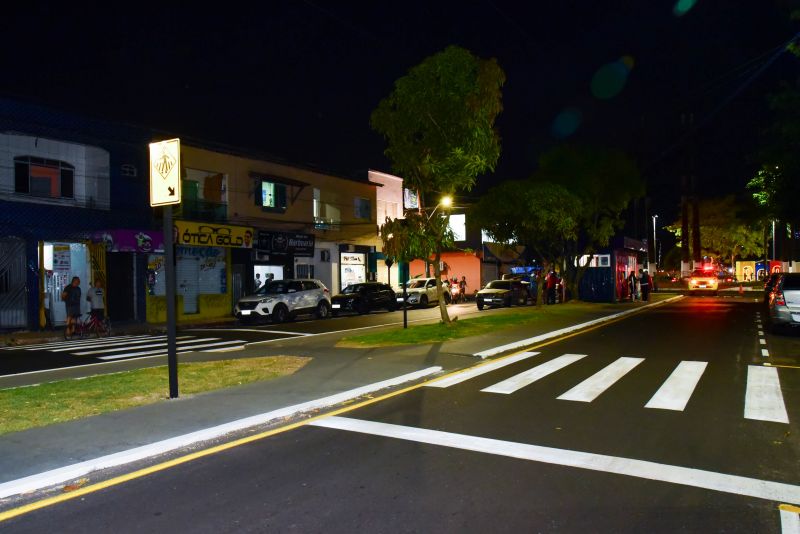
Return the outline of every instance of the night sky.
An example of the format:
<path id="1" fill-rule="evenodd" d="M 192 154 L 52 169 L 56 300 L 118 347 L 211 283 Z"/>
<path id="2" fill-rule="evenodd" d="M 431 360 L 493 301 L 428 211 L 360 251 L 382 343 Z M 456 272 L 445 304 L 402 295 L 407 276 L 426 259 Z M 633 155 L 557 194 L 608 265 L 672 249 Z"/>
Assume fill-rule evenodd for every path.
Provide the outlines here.
<path id="1" fill-rule="evenodd" d="M 655 210 L 674 211 L 679 193 L 679 160 L 693 153 L 695 173 L 704 196 L 740 191 L 758 166 L 759 132 L 769 121 L 765 96 L 783 80 L 794 81 L 800 61 L 792 55 L 778 52 L 800 27 L 789 18 L 789 2 L 700 0 L 682 15 L 674 2 L 642 1 L 596 2 L 501 2 L 330 2 L 297 0 L 234 8 L 222 3 L 211 8 L 198 3 L 175 7 L 129 3 L 88 7 L 68 2 L 53 6 L 18 1 L 4 7 L 1 52 L 4 73 L 1 95 L 232 145 L 252 147 L 295 162 L 354 176 L 369 168 L 390 171 L 383 140 L 369 126 L 369 114 L 409 68 L 453 43 L 482 57 L 495 57 L 507 74 L 503 112 L 498 121 L 504 149 L 495 175 L 481 177 L 473 197 L 498 180 L 528 177 L 535 169 L 538 155 L 562 141 L 625 149 L 641 167 Z M 688 136 L 680 127 L 681 112 L 694 113 L 696 129 Z"/>

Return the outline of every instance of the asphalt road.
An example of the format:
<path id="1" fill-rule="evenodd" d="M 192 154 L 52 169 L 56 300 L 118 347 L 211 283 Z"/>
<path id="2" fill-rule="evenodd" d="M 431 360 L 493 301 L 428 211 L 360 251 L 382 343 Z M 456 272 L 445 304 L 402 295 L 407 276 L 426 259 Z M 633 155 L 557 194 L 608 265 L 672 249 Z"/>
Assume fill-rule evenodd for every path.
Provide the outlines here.
<path id="1" fill-rule="evenodd" d="M 724 532 L 778 532 L 798 515 L 778 510 L 782 503 L 800 505 L 800 368 L 764 366 L 772 338 L 759 335 L 758 305 L 745 299 L 689 298 L 590 331 L 531 349 L 532 354 L 497 360 L 488 372 L 469 371 L 312 424 L 173 467 L 12 519 L 3 526 L 12 532 L 42 532 L 58 525 L 59 531 L 174 532 Z"/>
<path id="2" fill-rule="evenodd" d="M 162 365 L 166 363 L 167 342 L 166 335 L 132 334 L 99 339 L 93 338 L 68 341 L 61 339 L 17 347 L 0 347 L 0 378 L 27 373 L 39 373 L 43 371 L 92 365 L 92 369 L 98 369 L 98 365 L 114 364 L 113 371 L 128 370 L 143 366 Z M 377 311 L 364 315 L 348 315 L 322 320 L 300 315 L 295 321 L 281 324 L 261 323 L 232 324 L 225 326 L 183 328 L 177 332 L 177 349 L 185 361 L 194 354 L 203 353 L 203 359 L 230 357 L 231 351 L 238 351 L 252 343 L 261 343 L 338 332 L 350 332 L 403 324 L 403 311 L 399 310 L 394 312 Z M 410 324 L 439 320 L 440 314 L 437 306 L 423 309 L 409 309 L 406 315 Z M 447 306 L 451 317 L 463 317 L 475 314 L 503 313 L 502 309 L 478 311 L 474 302 Z"/>

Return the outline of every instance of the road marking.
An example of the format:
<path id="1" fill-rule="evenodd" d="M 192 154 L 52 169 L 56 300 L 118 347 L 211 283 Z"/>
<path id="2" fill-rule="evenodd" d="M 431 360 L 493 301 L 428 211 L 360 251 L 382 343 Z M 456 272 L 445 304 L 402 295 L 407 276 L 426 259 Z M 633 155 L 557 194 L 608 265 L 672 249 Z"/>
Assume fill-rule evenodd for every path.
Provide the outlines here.
<path id="1" fill-rule="evenodd" d="M 761 353 L 763 357 L 769 357 L 769 353 L 768 349 L 761 349 Z"/>
<path id="2" fill-rule="evenodd" d="M 800 507 L 782 504 L 779 507 L 781 522 L 781 534 L 800 534 Z"/>
<path id="3" fill-rule="evenodd" d="M 770 367 L 785 368 L 796 369 L 800 369 L 800 366 L 783 365 L 768 363 L 770 362 L 766 362 L 762 365 Z"/>
<path id="4" fill-rule="evenodd" d="M 204 329 L 197 328 L 193 329 L 187 329 L 182 331 L 199 331 L 218 332 L 222 331 L 227 332 L 253 332 L 275 334 L 282 334 L 294 336 L 311 336 L 318 335 L 313 333 L 295 332 L 281 331 L 261 329 L 232 328 L 216 329 Z"/>
<path id="5" fill-rule="evenodd" d="M 77 352 L 72 353 L 70 354 L 81 356 L 99 354 L 104 354 L 129 350 L 134 349 L 140 349 L 161 347 L 165 347 L 168 343 L 166 339 L 158 343 L 156 343 L 141 345 L 134 347 L 126 346 L 107 349 L 103 349 Z M 176 345 L 182 345 L 190 343 L 194 343 L 219 340 L 221 338 L 192 338 L 179 341 L 176 341 Z"/>
<path id="6" fill-rule="evenodd" d="M 575 362 L 588 356 L 584 354 L 565 354 L 517 375 L 486 388 L 480 391 L 491 393 L 510 394 Z"/>
<path id="7" fill-rule="evenodd" d="M 140 345 L 146 343 L 159 342 L 163 342 L 167 340 L 167 336 L 155 336 L 147 338 L 128 341 L 119 341 L 106 343 L 102 341 L 96 341 L 78 346 L 68 346 L 51 349 L 50 352 L 68 352 L 99 347 L 112 347 L 119 346 L 136 348 L 133 345 Z M 194 336 L 180 336 L 175 339 L 189 339 L 194 338 Z"/>
<path id="8" fill-rule="evenodd" d="M 789 423 L 788 417 L 784 403 L 777 368 L 749 365 L 747 380 L 744 417 L 750 419 L 784 423 Z"/>
<path id="9" fill-rule="evenodd" d="M 759 329 L 758 331 L 758 335 L 760 336 L 764 336 L 764 331 Z"/>
<path id="10" fill-rule="evenodd" d="M 617 360 L 603 369 L 599 371 L 576 386 L 558 397 L 558 399 L 585 402 L 591 402 L 616 382 L 642 362 L 644 358 L 621 357 Z"/>
<path id="11" fill-rule="evenodd" d="M 539 352 L 522 352 L 512 356 L 487 363 L 475 366 L 465 371 L 452 374 L 441 379 L 425 384 L 427 387 L 445 388 L 468 380 L 481 375 L 539 354 Z"/>
<path id="12" fill-rule="evenodd" d="M 520 443 L 481 437 L 333 416 L 310 422 L 311 426 L 348 431 L 484 453 L 556 465 L 578 468 L 694 487 L 780 502 L 800 502 L 800 486 L 708 471 L 698 469 L 620 457 Z"/>
<path id="13" fill-rule="evenodd" d="M 645 408 L 654 408 L 680 411 L 684 410 L 700 379 L 707 366 L 707 362 L 695 361 L 681 361 L 673 372 L 656 393 L 645 406 Z"/>
<path id="14" fill-rule="evenodd" d="M 631 309 L 572 326 L 567 327 L 540 335 L 475 353 L 475 356 L 480 357 L 485 359 L 507 351 L 529 347 L 540 342 L 595 325 L 615 320 L 625 316 L 681 299 L 684 296 L 677 296 L 662 301 Z"/>
<path id="15" fill-rule="evenodd" d="M 69 346 L 78 346 L 96 343 L 97 339 L 76 339 L 70 341 L 64 340 L 45 343 L 23 345 L 4 347 L 0 350 L 33 350 L 44 349 L 52 347 Z M 142 335 L 138 336 L 117 336 L 105 338 L 106 341 L 121 340 L 125 341 L 148 337 L 148 335 Z"/>
<path id="16" fill-rule="evenodd" d="M 224 341 L 213 343 L 206 343 L 195 345 L 189 345 L 178 347 L 181 354 L 195 351 L 198 349 L 219 346 L 232 345 L 236 345 L 237 348 L 243 345 L 245 342 L 241 340 L 233 340 L 231 341 Z M 106 361 L 132 357 L 136 356 L 161 353 L 166 354 L 167 347 L 164 346 L 156 350 L 141 352 L 102 356 L 97 358 Z M 211 338 L 215 340 L 219 338 Z"/>
<path id="17" fill-rule="evenodd" d="M 766 340 L 763 338 L 759 338 L 759 343 L 762 345 L 766 345 Z"/>

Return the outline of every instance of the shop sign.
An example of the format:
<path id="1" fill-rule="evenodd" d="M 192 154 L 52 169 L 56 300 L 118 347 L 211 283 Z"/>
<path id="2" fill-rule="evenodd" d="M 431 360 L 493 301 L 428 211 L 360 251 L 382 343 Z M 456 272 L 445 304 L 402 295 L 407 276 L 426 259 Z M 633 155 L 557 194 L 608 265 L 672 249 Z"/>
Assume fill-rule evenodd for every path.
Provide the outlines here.
<path id="1" fill-rule="evenodd" d="M 163 252 L 163 235 L 161 231 L 137 230 L 111 230 L 95 232 L 92 236 L 93 243 L 103 243 L 108 252 L 137 252 L 142 253 L 159 252 Z"/>
<path id="2" fill-rule="evenodd" d="M 310 234 L 258 231 L 258 238 L 257 247 L 260 252 L 271 254 L 292 254 L 296 257 L 313 257 L 315 245 L 315 236 Z"/>
<path id="3" fill-rule="evenodd" d="M 341 253 L 341 265 L 365 265 L 365 254 L 355 253 Z"/>
<path id="4" fill-rule="evenodd" d="M 216 246 L 236 248 L 252 248 L 253 228 L 235 226 L 211 224 L 177 220 L 174 224 L 174 241 L 176 245 L 203 246 Z"/>
<path id="5" fill-rule="evenodd" d="M 71 268 L 71 252 L 70 245 L 67 244 L 63 245 L 53 245 L 53 270 L 59 272 L 68 272 Z"/>

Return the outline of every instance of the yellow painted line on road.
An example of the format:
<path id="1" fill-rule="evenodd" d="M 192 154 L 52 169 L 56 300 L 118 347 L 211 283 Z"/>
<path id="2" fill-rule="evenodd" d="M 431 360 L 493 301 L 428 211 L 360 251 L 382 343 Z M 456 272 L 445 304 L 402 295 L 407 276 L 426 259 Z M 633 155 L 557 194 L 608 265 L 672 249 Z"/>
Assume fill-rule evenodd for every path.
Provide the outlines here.
<path id="1" fill-rule="evenodd" d="M 800 513 L 800 506 L 796 506 L 788 504 L 782 504 L 777 507 L 781 510 L 794 513 Z"/>
<path id="2" fill-rule="evenodd" d="M 796 369 L 800 369 L 800 366 L 774 364 L 767 362 L 763 364 L 763 366 L 772 367 L 785 368 Z"/>
<path id="3" fill-rule="evenodd" d="M 208 456 L 305 426 L 317 420 L 339 415 L 419 389 L 430 383 L 465 372 L 480 366 L 466 368 L 392 392 L 345 407 L 281 427 L 215 446 L 129 473 L 35 502 L 0 512 L 0 522 L 102 490 Z M 490 360 L 482 365 L 506 359 L 525 351 L 550 345 L 618 322 L 648 310 L 650 305 L 628 315 L 571 333 L 501 357 Z"/>

